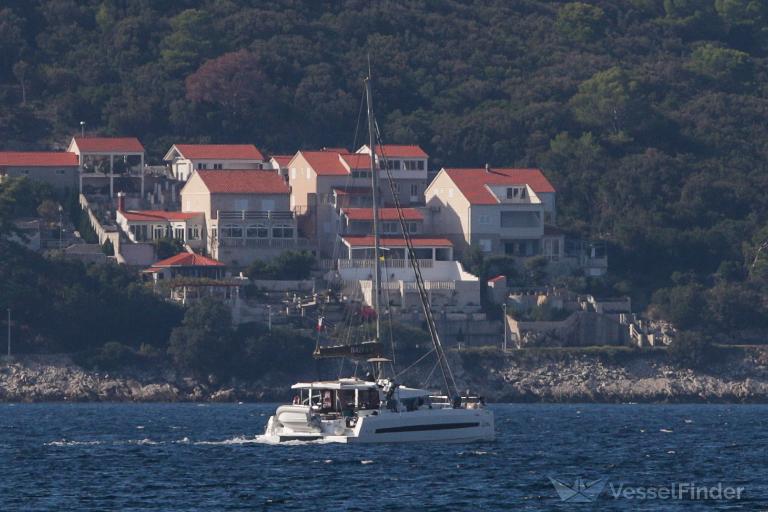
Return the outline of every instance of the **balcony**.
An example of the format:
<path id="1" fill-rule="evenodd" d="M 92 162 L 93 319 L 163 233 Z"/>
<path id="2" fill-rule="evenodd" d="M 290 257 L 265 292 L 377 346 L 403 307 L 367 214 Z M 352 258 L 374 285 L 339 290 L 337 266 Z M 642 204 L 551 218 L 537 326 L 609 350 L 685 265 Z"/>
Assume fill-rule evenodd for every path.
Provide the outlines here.
<path id="1" fill-rule="evenodd" d="M 293 220 L 295 216 L 294 212 L 289 210 L 279 211 L 234 210 L 232 211 L 226 210 L 216 210 L 216 218 L 220 220 Z"/>
<path id="2" fill-rule="evenodd" d="M 236 248 L 267 249 L 282 249 L 286 250 L 293 249 L 305 249 L 310 247 L 310 243 L 308 239 L 304 238 L 263 238 L 259 239 L 237 238 L 220 238 L 218 242 L 219 247 Z"/>
<path id="3" fill-rule="evenodd" d="M 374 267 L 374 259 L 338 259 L 338 269 L 353 269 L 364 268 L 369 269 Z M 385 259 L 381 266 L 382 269 L 407 268 L 411 268 L 409 260 L 405 259 Z M 420 268 L 432 268 L 434 264 L 434 260 L 430 259 L 419 259 L 418 261 Z"/>

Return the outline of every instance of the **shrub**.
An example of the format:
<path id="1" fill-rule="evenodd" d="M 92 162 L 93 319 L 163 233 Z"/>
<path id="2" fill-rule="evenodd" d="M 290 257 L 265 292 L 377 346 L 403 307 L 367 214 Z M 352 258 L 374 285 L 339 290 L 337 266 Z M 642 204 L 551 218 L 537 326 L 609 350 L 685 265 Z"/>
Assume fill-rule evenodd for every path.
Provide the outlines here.
<path id="1" fill-rule="evenodd" d="M 715 358 L 715 349 L 710 339 L 705 335 L 701 333 L 693 331 L 681 331 L 674 339 L 667 349 L 670 357 L 673 362 L 683 367 L 692 368 L 701 368 L 712 362 Z"/>

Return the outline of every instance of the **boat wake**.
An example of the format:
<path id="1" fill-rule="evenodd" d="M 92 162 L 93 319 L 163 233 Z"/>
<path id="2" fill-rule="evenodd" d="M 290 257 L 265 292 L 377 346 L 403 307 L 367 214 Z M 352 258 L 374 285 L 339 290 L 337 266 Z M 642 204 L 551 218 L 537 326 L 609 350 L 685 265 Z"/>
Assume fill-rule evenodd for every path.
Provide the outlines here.
<path id="1" fill-rule="evenodd" d="M 147 438 L 109 441 L 99 440 L 70 440 L 64 439 L 56 440 L 44 443 L 44 446 L 55 447 L 65 447 L 111 445 L 111 446 L 126 445 L 151 446 L 170 444 L 184 444 L 200 446 L 226 446 L 249 445 L 270 445 L 293 446 L 312 444 L 326 444 L 336 442 L 331 440 L 322 439 L 318 440 L 306 441 L 295 440 L 291 441 L 281 442 L 275 437 L 264 435 L 259 435 L 254 437 L 234 436 L 236 437 L 220 440 L 205 440 L 193 441 L 187 436 L 177 440 L 154 440 Z"/>

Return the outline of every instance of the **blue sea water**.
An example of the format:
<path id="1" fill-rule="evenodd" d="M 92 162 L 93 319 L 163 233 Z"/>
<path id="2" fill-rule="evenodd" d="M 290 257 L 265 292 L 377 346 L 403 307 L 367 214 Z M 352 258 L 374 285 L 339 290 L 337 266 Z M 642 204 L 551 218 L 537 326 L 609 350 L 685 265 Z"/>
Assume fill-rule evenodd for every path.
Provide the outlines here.
<path id="1" fill-rule="evenodd" d="M 257 439 L 275 405 L 251 404 L 1 404 L 0 409 L 0 511 L 31 510 L 158 511 L 293 510 L 331 511 L 420 510 L 450 511 L 501 510 L 755 510 L 768 508 L 768 485 L 765 480 L 768 450 L 768 405 L 495 405 L 497 441 L 487 443 L 361 446 L 332 444 L 269 445 Z M 693 483 L 700 487 L 744 487 L 739 500 L 639 499 L 637 494 L 613 498 L 616 489 L 669 487 L 674 483 Z M 593 503 L 562 502 L 549 478 L 566 482 L 603 480 L 606 486 Z"/>

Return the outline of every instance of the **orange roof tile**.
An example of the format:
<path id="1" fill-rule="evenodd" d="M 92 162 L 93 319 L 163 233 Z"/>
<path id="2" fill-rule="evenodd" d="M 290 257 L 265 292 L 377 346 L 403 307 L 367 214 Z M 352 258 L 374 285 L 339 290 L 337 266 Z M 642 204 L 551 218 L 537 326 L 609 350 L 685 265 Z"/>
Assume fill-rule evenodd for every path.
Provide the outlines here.
<path id="1" fill-rule="evenodd" d="M 169 258 L 154 263 L 151 268 L 183 267 L 204 266 L 218 266 L 223 267 L 225 264 L 217 260 L 193 253 L 183 252 Z"/>
<path id="2" fill-rule="evenodd" d="M 346 208 L 341 211 L 346 215 L 348 219 L 358 221 L 373 221 L 373 213 L 372 208 Z M 399 217 L 397 213 L 397 208 L 379 208 L 379 218 L 382 220 L 399 220 Z M 402 208 L 404 220 L 425 220 L 422 214 L 417 208 Z"/>
<path id="3" fill-rule="evenodd" d="M 483 168 L 446 168 L 444 170 L 471 204 L 497 204 L 499 203 L 485 185 L 527 185 L 536 193 L 556 192 L 554 188 L 544 175 L 540 169 L 533 169 L 493 168 L 487 171 Z"/>
<path id="4" fill-rule="evenodd" d="M 191 212 L 169 211 L 150 210 L 146 211 L 121 211 L 121 215 L 129 221 L 155 221 L 160 220 L 173 221 L 188 220 L 202 214 L 201 212 Z"/>
<path id="5" fill-rule="evenodd" d="M 379 156 L 383 155 L 392 158 L 402 157 L 409 158 L 428 158 L 427 154 L 419 145 L 398 145 L 386 144 L 377 146 L 377 155 Z"/>
<path id="6" fill-rule="evenodd" d="M 138 139 L 134 137 L 117 137 L 113 138 L 109 137 L 74 137 L 75 141 L 80 152 L 87 152 L 104 153 L 109 152 L 118 153 L 122 152 L 129 153 L 144 153 L 144 148 Z"/>
<path id="7" fill-rule="evenodd" d="M 340 153 L 327 151 L 300 151 L 304 158 L 318 175 L 346 175 L 350 173 L 340 160 Z"/>
<path id="8" fill-rule="evenodd" d="M 282 177 L 272 170 L 198 170 L 197 173 L 211 193 L 256 194 L 289 194 L 290 190 Z"/>
<path id="9" fill-rule="evenodd" d="M 216 159 L 239 160 L 265 160 L 263 155 L 253 144 L 176 144 L 175 147 L 184 158 L 191 159 Z"/>
<path id="10" fill-rule="evenodd" d="M 66 152 L 52 152 L 0 152 L 0 166 L 18 166 L 41 167 L 55 167 L 78 166 L 78 159 L 76 153 Z"/>

